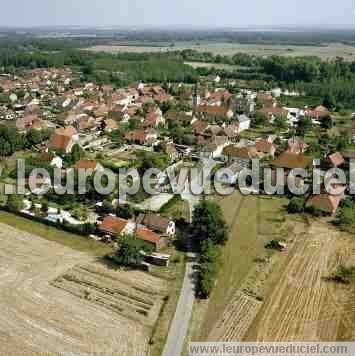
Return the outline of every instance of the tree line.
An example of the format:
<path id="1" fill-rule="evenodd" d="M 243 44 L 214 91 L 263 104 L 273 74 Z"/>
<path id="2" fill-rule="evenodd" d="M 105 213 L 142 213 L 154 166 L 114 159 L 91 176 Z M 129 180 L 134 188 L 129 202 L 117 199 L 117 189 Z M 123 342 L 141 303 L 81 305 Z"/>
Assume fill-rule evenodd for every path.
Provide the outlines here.
<path id="1" fill-rule="evenodd" d="M 228 241 L 228 231 L 226 223 L 224 219 L 222 211 L 219 205 L 215 201 L 204 199 L 195 207 L 193 214 L 193 220 L 192 224 L 194 241 L 197 242 L 200 254 L 200 267 L 198 275 L 196 290 L 197 294 L 200 298 L 208 298 L 217 282 L 218 273 L 221 266 L 221 247 Z"/>
<path id="2" fill-rule="evenodd" d="M 184 64 L 181 57 L 176 55 L 145 53 L 146 54 L 126 53 L 113 54 L 107 53 L 95 53 L 86 51 L 67 48 L 61 51 L 46 51 L 38 50 L 30 51 L 26 49 L 22 49 L 10 47 L 4 47 L 0 49 L 0 71 L 14 73 L 20 69 L 27 69 L 69 66 L 82 72 L 82 81 L 94 81 L 100 84 L 115 84 L 119 86 L 127 85 L 133 82 L 139 81 L 154 82 L 189 82 L 194 83 L 197 79 L 197 73 L 192 67 Z"/>

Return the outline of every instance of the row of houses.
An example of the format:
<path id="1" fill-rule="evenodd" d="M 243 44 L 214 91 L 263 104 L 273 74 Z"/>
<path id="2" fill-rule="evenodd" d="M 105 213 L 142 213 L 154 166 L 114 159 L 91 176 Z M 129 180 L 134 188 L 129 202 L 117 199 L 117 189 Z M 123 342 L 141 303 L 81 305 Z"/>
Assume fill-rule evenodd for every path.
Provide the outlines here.
<path id="1" fill-rule="evenodd" d="M 115 239 L 119 238 L 120 235 L 125 234 L 133 234 L 138 238 L 150 245 L 157 251 L 166 246 L 171 238 L 175 235 L 175 222 L 158 215 L 151 213 L 142 213 L 134 220 L 128 220 L 109 215 L 104 218 L 102 222 L 98 225 L 98 229 L 102 234 L 106 234 Z"/>

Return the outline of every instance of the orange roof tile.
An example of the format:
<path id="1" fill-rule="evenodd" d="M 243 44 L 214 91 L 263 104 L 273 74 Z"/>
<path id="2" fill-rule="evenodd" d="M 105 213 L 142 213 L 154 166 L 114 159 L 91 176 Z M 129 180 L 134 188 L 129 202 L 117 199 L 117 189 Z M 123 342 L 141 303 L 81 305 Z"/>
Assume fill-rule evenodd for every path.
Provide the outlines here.
<path id="1" fill-rule="evenodd" d="M 144 240 L 145 241 L 153 243 L 158 243 L 161 238 L 159 235 L 150 230 L 146 228 L 138 228 L 136 232 L 137 237 L 138 237 Z"/>
<path id="2" fill-rule="evenodd" d="M 106 216 L 103 221 L 101 225 L 99 225 L 99 230 L 113 234 L 118 235 L 120 234 L 125 227 L 127 225 L 128 221 L 124 219 L 112 216 Z"/>

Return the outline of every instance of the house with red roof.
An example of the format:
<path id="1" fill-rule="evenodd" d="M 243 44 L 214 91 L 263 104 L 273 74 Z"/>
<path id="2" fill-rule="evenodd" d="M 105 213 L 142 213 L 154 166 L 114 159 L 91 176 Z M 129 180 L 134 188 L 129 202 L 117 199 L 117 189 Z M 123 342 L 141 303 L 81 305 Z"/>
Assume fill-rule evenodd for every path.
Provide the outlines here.
<path id="1" fill-rule="evenodd" d="M 328 193 L 321 193 L 323 194 L 314 195 L 310 197 L 306 203 L 306 207 L 311 207 L 326 214 L 333 215 L 335 215 L 339 206 L 340 203 L 344 196 L 343 194 L 337 195 L 332 195 Z"/>
<path id="2" fill-rule="evenodd" d="M 330 167 L 336 168 L 340 166 L 345 163 L 345 160 L 343 156 L 340 152 L 336 152 L 334 153 L 329 155 L 327 158 L 328 163 L 332 166 Z"/>
<path id="3" fill-rule="evenodd" d="M 106 216 L 103 221 L 99 226 L 98 224 L 98 230 L 102 233 L 107 234 L 115 238 L 122 233 L 128 223 L 128 220 L 113 216 Z"/>
<path id="4" fill-rule="evenodd" d="M 137 144 L 151 146 L 155 144 L 157 142 L 158 138 L 158 132 L 154 129 L 149 129 L 145 130 L 137 130 L 131 131 L 126 133 L 124 137 L 126 141 L 133 144 Z"/>
<path id="5" fill-rule="evenodd" d="M 156 233 L 145 227 L 140 227 L 136 229 L 136 237 L 142 240 L 146 243 L 153 246 L 153 248 L 157 251 L 166 246 L 167 244 L 167 238 L 160 235 Z"/>
<path id="6" fill-rule="evenodd" d="M 93 172 L 99 171 L 104 169 L 102 165 L 96 161 L 94 160 L 87 160 L 83 159 L 78 161 L 77 161 L 75 165 L 75 169 L 89 169 L 93 170 Z"/>
<path id="7" fill-rule="evenodd" d="M 165 120 L 160 109 L 157 108 L 150 111 L 148 113 L 144 120 L 143 125 L 146 128 L 156 128 L 160 125 L 165 125 Z"/>
<path id="8" fill-rule="evenodd" d="M 79 137 L 78 137 L 76 129 L 72 127 L 67 127 L 69 128 L 64 128 L 56 129 L 53 135 L 52 136 L 49 146 L 50 149 L 54 151 L 64 152 L 66 153 L 70 153 L 72 149 L 75 144 L 79 144 Z"/>

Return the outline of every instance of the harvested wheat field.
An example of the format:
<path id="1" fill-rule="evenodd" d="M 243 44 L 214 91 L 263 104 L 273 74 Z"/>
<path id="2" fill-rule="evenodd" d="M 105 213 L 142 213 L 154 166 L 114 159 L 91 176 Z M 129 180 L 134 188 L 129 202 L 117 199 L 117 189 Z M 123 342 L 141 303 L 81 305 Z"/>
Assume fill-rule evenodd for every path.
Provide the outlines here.
<path id="1" fill-rule="evenodd" d="M 208 340 L 229 341 L 316 341 L 355 340 L 355 289 L 354 284 L 345 285 L 326 280 L 332 274 L 339 263 L 355 265 L 355 241 L 350 235 L 340 232 L 324 221 L 316 221 L 308 222 L 300 220 L 293 220 L 286 223 L 289 232 L 288 237 L 288 249 L 284 252 L 275 252 L 268 262 L 261 262 L 249 273 L 209 335 Z"/>
<path id="2" fill-rule="evenodd" d="M 341 285 L 326 280 L 340 262 L 355 265 L 355 240 L 346 234 L 338 231 L 328 224 L 319 221 L 311 223 L 306 232 L 296 241 L 288 261 L 282 270 L 279 281 L 274 287 L 272 292 L 267 299 L 259 319 L 256 330 L 256 339 L 262 341 L 320 341 L 355 340 L 355 312 L 354 285 Z"/>
<path id="3" fill-rule="evenodd" d="M 0 339 L 0 354 L 9 356 L 46 354 L 87 355 L 97 353 L 117 355 L 147 355 L 152 326 L 156 321 L 166 290 L 166 282 L 142 272 L 121 271 L 112 269 L 98 262 L 92 261 L 91 257 L 58 244 L 18 230 L 7 225 L 0 224 Z"/>

